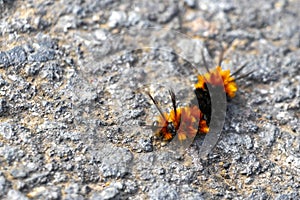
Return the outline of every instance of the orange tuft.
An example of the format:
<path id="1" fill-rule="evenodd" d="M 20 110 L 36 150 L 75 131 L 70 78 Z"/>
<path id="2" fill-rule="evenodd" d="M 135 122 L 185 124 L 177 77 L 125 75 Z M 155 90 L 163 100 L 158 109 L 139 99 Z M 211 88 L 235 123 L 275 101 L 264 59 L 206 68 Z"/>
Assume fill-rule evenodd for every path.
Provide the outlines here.
<path id="1" fill-rule="evenodd" d="M 172 122 L 175 128 L 175 130 L 179 130 L 178 129 L 180 125 L 181 117 L 181 108 L 177 108 L 176 111 L 176 115 L 175 116 L 175 111 L 173 110 L 171 110 L 171 111 L 168 118 L 166 118 L 170 121 L 168 122 Z"/>
<path id="2" fill-rule="evenodd" d="M 161 136 L 165 141 L 171 140 L 173 138 L 172 134 L 168 128 L 168 124 L 171 122 L 177 134 L 180 141 L 186 140 L 188 138 L 194 138 L 198 132 L 201 133 L 207 133 L 209 130 L 205 120 L 203 119 L 203 115 L 197 106 L 193 106 L 191 107 L 187 107 L 177 108 L 176 110 L 176 114 L 175 116 L 175 111 L 173 109 L 169 114 L 165 113 L 164 112 L 164 116 L 167 121 L 164 121 L 164 118 L 161 116 L 158 117 L 158 126 L 161 127 L 157 133 L 156 134 L 157 136 Z"/>
<path id="3" fill-rule="evenodd" d="M 208 73 L 206 73 L 203 75 L 199 75 L 198 77 L 198 81 L 195 85 L 195 88 L 199 88 L 205 90 L 206 90 L 205 84 L 210 84 L 216 86 L 220 85 L 218 86 L 224 85 L 224 88 L 227 95 L 232 98 L 234 97 L 237 90 L 237 86 L 234 80 L 236 80 L 230 74 L 230 70 L 221 70 L 223 69 L 219 66 L 216 67 L 216 68 Z"/>

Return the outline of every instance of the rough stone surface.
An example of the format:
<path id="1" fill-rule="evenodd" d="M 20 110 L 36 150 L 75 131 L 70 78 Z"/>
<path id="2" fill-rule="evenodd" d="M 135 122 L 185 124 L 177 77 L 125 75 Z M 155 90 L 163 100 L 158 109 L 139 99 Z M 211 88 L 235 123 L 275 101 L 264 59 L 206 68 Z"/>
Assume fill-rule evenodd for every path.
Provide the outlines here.
<path id="1" fill-rule="evenodd" d="M 249 2 L 245 0 L 237 1 L 188 0 L 180 1 L 141 0 L 125 1 L 102 0 L 68 1 L 14 1 L 0 0 L 0 199 L 168 199 L 300 199 L 299 187 L 300 177 L 300 123 L 299 119 L 300 99 L 300 27 L 299 0 L 277 0 Z M 154 140 L 153 131 L 158 111 L 144 91 L 151 91 L 163 112 L 168 111 L 172 104 L 168 92 L 169 87 L 175 91 L 179 106 L 190 105 L 194 95 L 192 86 L 199 72 L 205 72 L 204 63 L 213 68 L 223 48 L 225 52 L 222 66 L 234 72 L 242 65 L 247 64 L 237 77 L 252 71 L 250 75 L 237 80 L 238 90 L 235 98 L 228 101 L 225 122 L 217 144 L 205 159 L 200 157 L 203 138 L 199 136 L 183 150 L 182 145 L 172 147 L 170 143 Z"/>

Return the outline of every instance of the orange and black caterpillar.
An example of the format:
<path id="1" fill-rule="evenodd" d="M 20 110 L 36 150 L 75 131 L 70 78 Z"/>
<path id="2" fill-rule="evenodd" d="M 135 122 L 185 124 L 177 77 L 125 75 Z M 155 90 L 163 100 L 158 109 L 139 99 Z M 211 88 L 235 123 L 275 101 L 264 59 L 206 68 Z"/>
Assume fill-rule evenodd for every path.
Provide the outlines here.
<path id="1" fill-rule="evenodd" d="M 211 99 L 208 88 L 212 88 L 212 87 L 221 93 L 224 92 L 226 93 L 227 99 L 233 98 L 235 96 L 237 89 L 236 80 L 240 79 L 249 75 L 252 71 L 244 75 L 237 77 L 236 76 L 247 64 L 242 65 L 237 71 L 232 74 L 231 75 L 230 70 L 222 70 L 221 64 L 223 56 L 223 51 L 220 55 L 218 64 L 213 70 L 209 70 L 202 51 L 202 56 L 204 63 L 205 68 L 206 66 L 207 73 L 198 75 L 198 80 L 194 87 L 194 92 L 196 96 L 198 103 L 199 108 L 204 115 L 208 125 L 209 125 L 211 117 Z"/>
<path id="2" fill-rule="evenodd" d="M 164 141 L 170 141 L 177 135 L 180 142 L 188 138 L 194 138 L 198 134 L 205 134 L 209 132 L 209 126 L 211 118 L 211 114 L 212 110 L 211 105 L 211 97 L 208 88 L 214 88 L 216 92 L 215 97 L 221 96 L 225 92 L 228 99 L 232 98 L 235 96 L 237 89 L 236 80 L 240 79 L 249 75 L 251 72 L 238 77 L 235 76 L 247 65 L 242 65 L 237 71 L 232 74 L 231 75 L 230 70 L 223 70 L 221 66 L 222 56 L 223 58 L 223 52 L 222 52 L 217 66 L 213 70 L 209 70 L 203 54 L 202 55 L 207 72 L 208 73 L 198 75 L 198 80 L 194 87 L 194 92 L 198 102 L 198 106 L 190 106 L 177 108 L 175 95 L 173 91 L 169 89 L 169 93 L 171 97 L 173 109 L 168 113 L 162 112 L 156 100 L 152 97 L 150 93 L 147 93 L 150 98 L 160 113 L 152 127 L 156 137 L 161 139 Z"/>
<path id="3" fill-rule="evenodd" d="M 208 133 L 209 129 L 206 122 L 203 117 L 203 115 L 198 107 L 196 106 L 177 107 L 176 102 L 176 97 L 173 91 L 169 89 L 169 93 L 171 97 L 172 103 L 172 109 L 169 113 L 163 112 L 158 105 L 157 101 L 152 97 L 149 92 L 148 95 L 160 113 L 161 114 L 157 117 L 157 121 L 153 125 L 153 130 L 156 137 L 164 141 L 169 141 L 173 139 L 177 134 L 179 141 L 187 140 L 185 139 L 190 138 L 194 138 L 198 134 L 203 134 Z"/>

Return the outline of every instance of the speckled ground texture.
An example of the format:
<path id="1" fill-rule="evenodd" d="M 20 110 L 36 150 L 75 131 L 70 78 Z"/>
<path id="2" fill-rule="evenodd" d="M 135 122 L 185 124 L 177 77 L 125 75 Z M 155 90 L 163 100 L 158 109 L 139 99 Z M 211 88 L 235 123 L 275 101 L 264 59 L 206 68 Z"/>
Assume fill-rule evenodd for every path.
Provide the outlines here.
<path id="1" fill-rule="evenodd" d="M 0 195 L 0 199 L 14 200 L 37 199 L 195 199 L 300 199 L 300 124 L 299 120 L 300 94 L 300 4 L 298 0 L 270 0 L 266 1 L 220 0 L 151 1 L 147 0 L 133 1 L 95 0 L 27 1 L 0 0 Z M 182 106 L 192 98 L 192 88 L 196 75 L 189 63 L 193 63 L 196 68 L 203 67 L 202 50 L 210 63 L 215 63 L 222 47 L 226 47 L 223 63 L 234 72 L 239 65 L 246 64 L 241 74 L 254 70 L 251 75 L 238 81 L 239 89 L 235 98 L 228 102 L 226 119 L 217 145 L 206 158 L 199 157 L 202 138 L 198 138 L 184 151 L 170 151 L 167 144 L 152 140 L 152 130 L 144 124 L 151 124 L 157 111 L 143 90 L 156 83 L 166 86 L 152 91 L 164 110 L 170 108 L 170 101 L 165 89 L 172 86 Z M 187 57 L 182 59 L 178 46 Z"/>

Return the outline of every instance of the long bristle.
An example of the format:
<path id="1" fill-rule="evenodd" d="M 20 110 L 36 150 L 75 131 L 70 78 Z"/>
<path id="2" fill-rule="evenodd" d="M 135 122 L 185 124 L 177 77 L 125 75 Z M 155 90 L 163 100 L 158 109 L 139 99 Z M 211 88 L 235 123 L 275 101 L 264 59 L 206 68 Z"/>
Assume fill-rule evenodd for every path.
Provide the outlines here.
<path id="1" fill-rule="evenodd" d="M 251 71 L 236 78 L 235 77 L 235 81 L 246 77 L 248 76 L 256 70 L 253 70 Z"/>
<path id="2" fill-rule="evenodd" d="M 242 71 L 247 65 L 247 63 L 245 63 L 239 67 L 233 74 L 230 75 L 233 76 L 234 76 L 238 74 L 238 72 L 239 74 L 241 70 Z"/>
<path id="3" fill-rule="evenodd" d="M 221 66 L 224 56 L 225 51 L 226 50 L 222 49 L 219 55 L 218 60 L 218 64 L 217 62 L 218 66 Z"/>
<path id="4" fill-rule="evenodd" d="M 208 73 L 209 73 L 209 69 L 207 65 L 209 64 L 207 63 L 205 58 L 204 53 L 205 52 L 201 51 L 201 54 L 203 61 L 204 66 L 207 72 Z"/>
<path id="5" fill-rule="evenodd" d="M 162 117 L 166 122 L 167 120 L 164 115 L 162 111 L 158 105 L 157 101 L 155 100 L 149 92 L 147 92 L 148 95 L 153 102 L 157 109 L 160 113 Z"/>
<path id="6" fill-rule="evenodd" d="M 169 93 L 171 97 L 173 107 L 175 115 L 176 118 L 177 116 L 177 110 L 176 101 L 176 97 L 174 92 L 171 88 L 169 91 Z"/>

